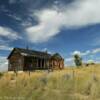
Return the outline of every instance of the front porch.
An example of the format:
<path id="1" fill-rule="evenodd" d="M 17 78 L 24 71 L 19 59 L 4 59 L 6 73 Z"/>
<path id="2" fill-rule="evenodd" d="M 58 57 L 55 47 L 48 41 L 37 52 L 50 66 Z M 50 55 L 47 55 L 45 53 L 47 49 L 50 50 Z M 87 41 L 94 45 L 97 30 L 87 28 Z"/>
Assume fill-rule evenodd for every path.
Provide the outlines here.
<path id="1" fill-rule="evenodd" d="M 39 70 L 43 70 L 44 69 L 45 70 L 50 68 L 50 64 L 49 59 L 42 58 L 36 57 L 24 57 L 24 64 L 23 69 L 24 71 L 28 71 L 31 70 L 29 71 Z"/>

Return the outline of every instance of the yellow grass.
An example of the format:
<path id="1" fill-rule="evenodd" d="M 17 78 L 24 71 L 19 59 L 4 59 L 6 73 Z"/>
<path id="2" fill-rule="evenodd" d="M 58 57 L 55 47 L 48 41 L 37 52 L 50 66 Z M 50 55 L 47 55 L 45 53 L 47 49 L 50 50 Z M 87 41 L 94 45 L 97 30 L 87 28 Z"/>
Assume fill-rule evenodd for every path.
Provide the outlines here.
<path id="1" fill-rule="evenodd" d="M 41 71 L 31 72 L 30 77 L 28 72 L 26 73 L 24 72 L 18 73 L 17 77 L 16 74 L 12 73 L 3 73 L 3 76 L 0 77 L 0 100 L 100 100 L 100 65 L 93 65 L 88 67 L 83 66 L 82 68 L 67 68 L 63 70 L 59 71 L 54 71 L 49 73 L 46 71 Z"/>

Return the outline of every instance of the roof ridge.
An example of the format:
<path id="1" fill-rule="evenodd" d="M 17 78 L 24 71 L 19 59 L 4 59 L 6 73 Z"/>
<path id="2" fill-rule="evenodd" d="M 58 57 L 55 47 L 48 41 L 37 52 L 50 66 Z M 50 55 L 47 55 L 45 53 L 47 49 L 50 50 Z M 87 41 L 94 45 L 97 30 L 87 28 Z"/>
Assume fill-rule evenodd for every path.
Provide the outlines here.
<path id="1" fill-rule="evenodd" d="M 28 49 L 24 48 L 15 47 L 15 49 L 23 50 L 28 51 L 39 53 L 47 54 L 48 55 L 52 55 L 50 54 L 49 53 L 37 50 Z"/>

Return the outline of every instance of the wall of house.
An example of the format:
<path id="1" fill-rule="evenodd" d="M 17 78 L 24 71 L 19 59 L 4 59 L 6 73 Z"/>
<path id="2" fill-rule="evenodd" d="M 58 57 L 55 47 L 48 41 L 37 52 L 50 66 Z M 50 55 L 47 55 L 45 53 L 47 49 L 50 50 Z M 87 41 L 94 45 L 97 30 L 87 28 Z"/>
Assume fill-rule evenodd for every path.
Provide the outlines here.
<path id="1" fill-rule="evenodd" d="M 24 60 L 23 56 L 22 56 L 16 52 L 14 52 L 11 56 L 8 61 L 9 65 L 8 66 L 8 71 L 12 71 L 16 70 L 20 71 L 21 70 L 22 71 L 23 70 Z"/>
<path id="2" fill-rule="evenodd" d="M 52 69 L 63 69 L 64 67 L 64 60 L 62 59 L 63 60 L 56 59 L 52 59 L 51 62 Z"/>
<path id="3" fill-rule="evenodd" d="M 39 70 L 42 69 L 40 70 L 44 69 L 48 69 L 49 65 L 49 59 L 45 59 L 36 57 L 25 57 L 24 68 L 25 71 L 30 70 L 35 70 L 35 69 Z"/>
<path id="4" fill-rule="evenodd" d="M 8 69 L 10 71 L 16 71 L 14 70 L 21 71 L 27 71 L 36 69 L 40 70 L 41 68 L 41 70 L 48 69 L 63 69 L 64 67 L 64 60 L 62 59 L 51 59 L 47 58 L 49 59 L 44 58 L 32 57 L 25 57 L 21 55 L 15 50 L 12 54 L 8 61 L 9 62 Z"/>
<path id="5" fill-rule="evenodd" d="M 34 70 L 35 67 L 37 67 L 37 60 L 33 57 L 24 57 L 24 62 L 25 60 L 24 65 L 24 69 L 23 67 L 24 71 L 33 70 Z"/>

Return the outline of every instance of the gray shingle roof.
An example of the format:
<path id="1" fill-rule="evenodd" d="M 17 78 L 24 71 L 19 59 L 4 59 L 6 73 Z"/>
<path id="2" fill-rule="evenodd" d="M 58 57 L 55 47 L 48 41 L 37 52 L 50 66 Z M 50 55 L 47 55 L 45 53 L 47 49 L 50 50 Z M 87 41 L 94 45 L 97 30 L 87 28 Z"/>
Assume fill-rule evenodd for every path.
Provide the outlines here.
<path id="1" fill-rule="evenodd" d="M 13 50 L 8 57 L 8 59 L 9 59 L 13 52 L 14 51 L 16 50 L 18 52 L 23 56 L 31 56 L 43 58 L 50 58 L 51 56 L 51 55 L 45 52 L 42 52 L 28 49 L 18 48 L 14 48 Z"/>
<path id="2" fill-rule="evenodd" d="M 53 54 L 51 58 L 54 59 L 59 59 L 59 60 L 63 59 L 59 53 L 55 53 L 54 56 Z"/>

